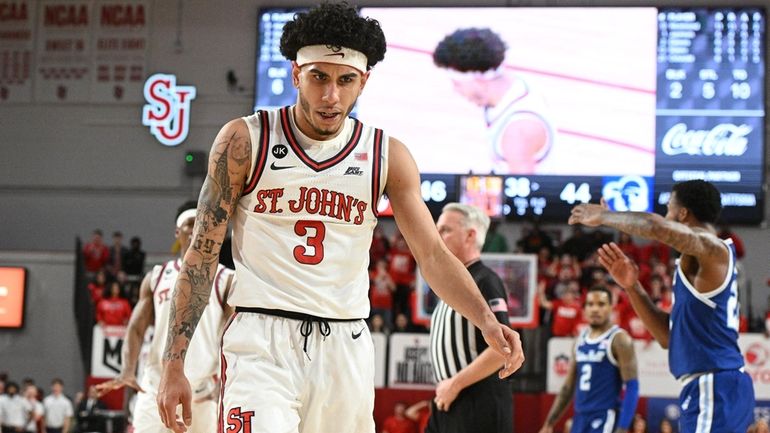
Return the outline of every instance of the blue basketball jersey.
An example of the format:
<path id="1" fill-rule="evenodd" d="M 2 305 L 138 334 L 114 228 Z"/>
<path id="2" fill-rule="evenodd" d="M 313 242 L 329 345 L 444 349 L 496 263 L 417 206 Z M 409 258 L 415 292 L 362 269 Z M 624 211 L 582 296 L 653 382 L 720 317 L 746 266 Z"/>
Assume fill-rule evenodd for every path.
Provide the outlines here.
<path id="1" fill-rule="evenodd" d="M 726 278 L 722 285 L 709 293 L 699 293 L 685 276 L 678 260 L 673 282 L 673 306 L 670 317 L 669 358 L 669 366 L 674 377 L 681 378 L 686 375 L 721 370 L 739 369 L 744 365 L 743 358 L 737 343 L 739 324 L 739 310 L 737 280 L 737 273 L 735 265 L 735 250 L 731 239 L 723 240 L 729 251 L 729 263 Z"/>
<path id="2" fill-rule="evenodd" d="M 615 325 L 603 334 L 593 339 L 589 337 L 590 327 L 583 331 L 578 338 L 575 349 L 575 357 L 577 372 L 577 383 L 575 389 L 575 397 L 574 401 L 575 411 L 581 413 L 616 409 L 619 405 L 622 380 L 617 362 L 612 354 L 611 345 L 613 338 L 622 329 Z"/>

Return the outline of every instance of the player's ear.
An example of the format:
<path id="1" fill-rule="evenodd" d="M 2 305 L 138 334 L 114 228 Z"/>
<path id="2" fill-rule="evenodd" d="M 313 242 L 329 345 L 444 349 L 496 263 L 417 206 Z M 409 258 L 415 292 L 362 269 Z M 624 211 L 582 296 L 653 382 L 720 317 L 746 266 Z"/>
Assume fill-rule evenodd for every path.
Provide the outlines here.
<path id="1" fill-rule="evenodd" d="M 372 71 L 367 71 L 361 75 L 361 83 L 358 94 L 360 95 L 364 88 L 371 72 Z"/>
<path id="2" fill-rule="evenodd" d="M 296 88 L 300 87 L 299 86 L 299 74 L 301 70 L 300 66 L 295 62 L 297 61 L 293 61 L 291 62 L 292 66 L 292 78 L 293 86 Z"/>

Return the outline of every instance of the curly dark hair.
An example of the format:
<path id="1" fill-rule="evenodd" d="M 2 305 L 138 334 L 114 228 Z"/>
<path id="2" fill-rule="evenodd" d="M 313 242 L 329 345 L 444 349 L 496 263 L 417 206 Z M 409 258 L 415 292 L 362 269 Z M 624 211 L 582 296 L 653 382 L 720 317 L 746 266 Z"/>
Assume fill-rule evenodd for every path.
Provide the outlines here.
<path id="1" fill-rule="evenodd" d="M 462 72 L 478 71 L 482 72 L 498 68 L 502 63 L 505 57 L 506 45 L 499 35 L 487 28 L 468 28 L 459 29 L 448 35 L 438 44 L 433 54 L 434 63 L 439 67 L 450 68 Z"/>
<path id="2" fill-rule="evenodd" d="M 711 183 L 703 180 L 696 179 L 675 184 L 672 189 L 672 193 L 676 193 L 676 198 L 679 204 L 693 213 L 697 220 L 704 223 L 715 223 L 718 219 L 722 210 L 721 197 L 719 190 Z"/>
<path id="3" fill-rule="evenodd" d="M 296 14 L 293 20 L 285 24 L 280 43 L 280 51 L 289 60 L 296 60 L 298 50 L 303 47 L 313 45 L 325 45 L 333 47 L 344 47 L 359 51 L 367 56 L 367 68 L 371 69 L 375 64 L 384 59 L 386 48 L 385 36 L 377 20 L 359 16 L 357 9 L 346 2 L 340 3 L 324 3 L 306 12 Z"/>

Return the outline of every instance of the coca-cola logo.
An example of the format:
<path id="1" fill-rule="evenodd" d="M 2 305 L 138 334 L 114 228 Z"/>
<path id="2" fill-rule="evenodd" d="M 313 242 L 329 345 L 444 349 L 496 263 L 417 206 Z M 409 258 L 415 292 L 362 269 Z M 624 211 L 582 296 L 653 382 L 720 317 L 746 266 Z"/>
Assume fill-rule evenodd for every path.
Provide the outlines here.
<path id="1" fill-rule="evenodd" d="M 682 154 L 712 156 L 740 156 L 746 152 L 748 145 L 748 135 L 754 128 L 745 124 L 737 125 L 730 123 L 724 123 L 716 125 L 710 130 L 688 130 L 687 125 L 683 123 L 678 123 L 669 129 L 663 138 L 661 145 L 662 151 L 668 155 L 678 155 Z"/>

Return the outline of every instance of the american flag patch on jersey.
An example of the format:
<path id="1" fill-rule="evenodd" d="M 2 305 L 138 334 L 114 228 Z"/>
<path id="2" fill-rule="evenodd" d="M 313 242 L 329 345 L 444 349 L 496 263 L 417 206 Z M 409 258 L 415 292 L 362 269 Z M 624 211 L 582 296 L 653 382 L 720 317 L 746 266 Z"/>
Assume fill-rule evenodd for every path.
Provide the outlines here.
<path id="1" fill-rule="evenodd" d="M 496 298 L 488 300 L 488 303 L 492 312 L 508 312 L 506 300 L 503 298 Z"/>
<path id="2" fill-rule="evenodd" d="M 367 161 L 368 159 L 368 154 L 364 152 L 362 153 L 355 153 L 354 156 L 355 160 L 360 161 Z"/>

